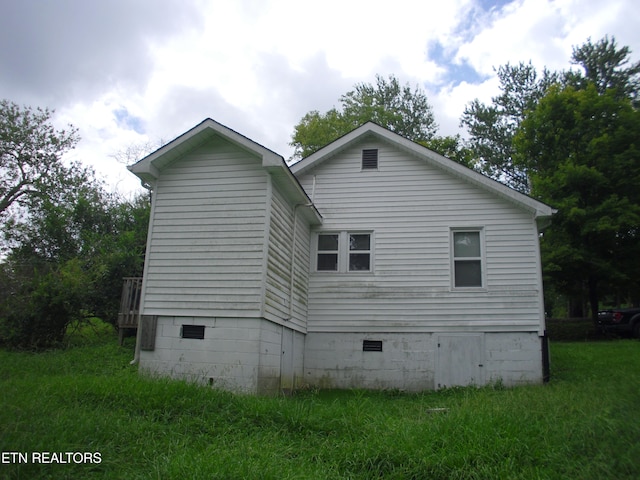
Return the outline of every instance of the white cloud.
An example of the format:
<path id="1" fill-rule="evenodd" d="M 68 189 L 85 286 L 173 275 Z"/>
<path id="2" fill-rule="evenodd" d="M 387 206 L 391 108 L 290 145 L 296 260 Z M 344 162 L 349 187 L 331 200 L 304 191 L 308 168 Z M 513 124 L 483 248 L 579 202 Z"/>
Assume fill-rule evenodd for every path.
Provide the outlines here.
<path id="1" fill-rule="evenodd" d="M 460 128 L 460 119 L 464 111 L 467 104 L 473 100 L 477 99 L 484 103 L 490 103 L 492 98 L 498 90 L 498 82 L 496 77 L 492 77 L 479 84 L 472 84 L 465 82 L 455 85 L 448 85 L 440 89 L 437 94 L 430 96 L 439 126 L 439 132 L 442 136 L 459 134 L 466 138 L 466 132 Z"/>
<path id="2" fill-rule="evenodd" d="M 360 0 L 329 0 L 314 3 L 291 0 L 245 0 L 239 1 L 181 0 L 138 1 L 116 0 L 96 4 L 82 0 L 61 0 L 50 8 L 42 8 L 42 1 L 14 2 L 0 21 L 0 39 L 5 44 L 12 39 L 17 47 L 0 51 L 0 96 L 14 101 L 56 108 L 59 123 L 71 122 L 79 128 L 83 139 L 73 155 L 90 163 L 125 190 L 136 184 L 135 178 L 109 156 L 131 144 L 172 139 L 209 116 L 288 158 L 292 151 L 288 144 L 295 125 L 308 110 L 327 111 L 356 83 L 374 81 L 375 74 L 395 75 L 402 81 L 425 88 L 442 134 L 463 133 L 458 126 L 464 107 L 476 97 L 485 102 L 498 93 L 493 67 L 530 60 L 539 68 L 568 69 L 572 46 L 609 34 L 634 51 L 634 59 L 640 59 L 640 11 L 633 0 L 516 0 L 512 1 L 458 0 L 445 2 Z"/>

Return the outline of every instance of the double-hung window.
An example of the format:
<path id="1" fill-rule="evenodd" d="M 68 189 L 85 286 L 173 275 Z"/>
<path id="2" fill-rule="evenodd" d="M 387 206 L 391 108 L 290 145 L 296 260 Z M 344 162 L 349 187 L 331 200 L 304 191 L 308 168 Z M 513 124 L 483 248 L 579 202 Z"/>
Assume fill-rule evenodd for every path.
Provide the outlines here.
<path id="1" fill-rule="evenodd" d="M 317 271 L 338 271 L 339 243 L 339 234 L 322 234 L 318 235 L 317 256 Z"/>
<path id="2" fill-rule="evenodd" d="M 452 230 L 453 276 L 453 286 L 456 288 L 474 287 L 479 288 L 483 287 L 483 272 L 482 239 L 481 230 Z"/>
<path id="3" fill-rule="evenodd" d="M 316 264 L 316 271 L 323 272 L 371 272 L 373 267 L 372 232 L 353 232 L 341 231 L 343 232 L 320 233 L 317 235 Z"/>
<path id="4" fill-rule="evenodd" d="M 356 234 L 348 233 L 349 253 L 348 271 L 371 271 L 371 235 L 367 233 L 366 234 L 358 233 Z"/>

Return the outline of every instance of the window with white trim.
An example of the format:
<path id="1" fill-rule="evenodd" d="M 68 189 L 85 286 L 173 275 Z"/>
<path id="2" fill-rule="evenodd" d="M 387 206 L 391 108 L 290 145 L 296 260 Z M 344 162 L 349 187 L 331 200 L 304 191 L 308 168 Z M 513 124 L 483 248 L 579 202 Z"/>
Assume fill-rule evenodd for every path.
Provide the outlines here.
<path id="1" fill-rule="evenodd" d="M 373 268 L 372 232 L 351 232 L 344 231 L 340 232 L 317 233 L 315 270 L 319 272 L 371 272 Z"/>
<path id="2" fill-rule="evenodd" d="M 339 243 L 339 234 L 335 234 L 322 234 L 318 235 L 317 256 L 317 271 L 338 271 Z"/>
<path id="3" fill-rule="evenodd" d="M 367 233 L 366 234 L 360 233 L 348 233 L 349 249 L 349 271 L 371 271 L 371 235 Z"/>
<path id="4" fill-rule="evenodd" d="M 474 230 L 452 230 L 452 252 L 453 286 L 456 288 L 479 288 L 483 287 L 483 268 L 482 239 L 481 230 L 478 229 Z"/>

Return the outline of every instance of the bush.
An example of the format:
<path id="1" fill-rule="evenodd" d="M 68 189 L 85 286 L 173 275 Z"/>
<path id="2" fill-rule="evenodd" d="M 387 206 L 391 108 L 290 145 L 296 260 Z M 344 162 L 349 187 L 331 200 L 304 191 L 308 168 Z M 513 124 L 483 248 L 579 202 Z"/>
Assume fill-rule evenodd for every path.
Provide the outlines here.
<path id="1" fill-rule="evenodd" d="M 0 343 L 9 347 L 22 349 L 39 350 L 56 346 L 63 340 L 67 327 L 71 322 L 82 318 L 82 296 L 85 285 L 85 275 L 77 260 L 70 260 L 58 268 L 43 268 L 33 271 L 31 278 L 21 281 L 13 290 L 12 294 L 5 296 L 0 307 Z"/>

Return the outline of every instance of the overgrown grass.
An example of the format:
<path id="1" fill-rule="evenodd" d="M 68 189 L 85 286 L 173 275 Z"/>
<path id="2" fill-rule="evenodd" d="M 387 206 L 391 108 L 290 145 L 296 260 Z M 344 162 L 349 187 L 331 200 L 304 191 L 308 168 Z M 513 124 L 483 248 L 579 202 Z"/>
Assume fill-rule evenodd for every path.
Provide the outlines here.
<path id="1" fill-rule="evenodd" d="M 206 479 L 217 478 L 316 479 L 369 478 L 425 479 L 640 478 L 640 343 L 632 340 L 551 344 L 552 378 L 550 384 L 506 389 L 496 386 L 484 388 L 460 388 L 417 394 L 353 391 L 307 391 L 288 398 L 265 398 L 236 395 L 174 381 L 142 378 L 129 363 L 133 353 L 133 338 L 120 348 L 113 332 L 101 329 L 97 332 L 77 332 L 75 341 L 68 349 L 37 354 L 0 351 L 0 449 L 5 452 L 101 452 L 100 464 L 0 464 L 0 478 L 49 478 Z"/>

